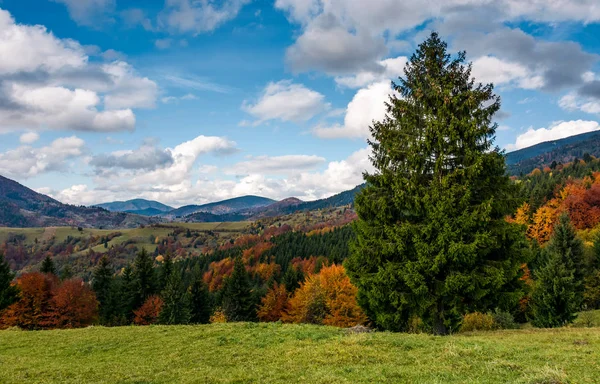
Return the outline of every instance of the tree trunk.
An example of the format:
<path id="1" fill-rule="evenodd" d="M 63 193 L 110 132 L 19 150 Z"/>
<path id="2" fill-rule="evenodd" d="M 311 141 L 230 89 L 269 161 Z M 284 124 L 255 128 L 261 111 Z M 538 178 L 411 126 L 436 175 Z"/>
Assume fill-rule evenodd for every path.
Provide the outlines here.
<path id="1" fill-rule="evenodd" d="M 437 309 L 434 315 L 433 330 L 433 334 L 442 336 L 444 335 L 448 335 L 448 330 L 443 320 L 444 306 L 442 302 L 438 302 Z"/>

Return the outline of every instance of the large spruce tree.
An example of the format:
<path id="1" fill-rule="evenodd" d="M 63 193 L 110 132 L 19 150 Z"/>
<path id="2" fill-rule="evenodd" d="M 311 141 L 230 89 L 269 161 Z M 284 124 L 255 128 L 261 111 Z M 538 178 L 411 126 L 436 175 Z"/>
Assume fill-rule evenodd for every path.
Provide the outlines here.
<path id="1" fill-rule="evenodd" d="M 46 256 L 41 265 L 40 270 L 41 273 L 50 274 L 56 275 L 56 269 L 55 264 L 52 258 L 48 255 L 49 256 Z"/>
<path id="2" fill-rule="evenodd" d="M 252 293 L 251 285 L 249 276 L 242 261 L 241 257 L 237 257 L 235 261 L 234 268 L 231 276 L 227 278 L 223 290 L 222 308 L 228 321 L 252 321 L 256 320 L 256 303 Z"/>
<path id="3" fill-rule="evenodd" d="M 133 270 L 133 279 L 135 286 L 133 305 L 135 309 L 140 307 L 149 296 L 157 293 L 157 286 L 153 259 L 143 248 L 142 251 L 138 253 L 134 261 Z"/>
<path id="4" fill-rule="evenodd" d="M 209 323 L 211 312 L 211 301 L 209 292 L 203 280 L 200 268 L 196 265 L 192 272 L 192 281 L 189 288 L 191 317 L 190 322 L 193 323 L 204 324 Z"/>
<path id="5" fill-rule="evenodd" d="M 166 325 L 185 324 L 189 323 L 191 316 L 189 295 L 182 282 L 180 274 L 173 270 L 168 278 L 164 289 L 161 294 L 164 303 L 159 316 L 159 322 Z"/>
<path id="6" fill-rule="evenodd" d="M 357 195 L 355 203 L 359 219 L 355 226 L 357 237 L 346 265 L 348 273 L 359 289 L 359 302 L 373 322 L 382 329 L 405 330 L 409 319 L 417 315 L 435 334 L 446 334 L 457 328 L 464 312 L 498 307 L 509 310 L 514 308 L 520 295 L 520 267 L 527 252 L 526 242 L 520 227 L 505 222 L 504 217 L 515 208 L 512 203 L 513 187 L 506 173 L 503 155 L 493 144 L 496 125 L 493 121 L 494 114 L 500 109 L 500 100 L 493 92 L 493 86 L 476 83 L 471 77 L 471 65 L 465 63 L 465 52 L 460 52 L 454 59 L 447 51 L 447 46 L 435 32 L 418 48 L 405 68 L 405 76 L 392 86 L 396 92 L 387 103 L 387 114 L 383 121 L 373 123 L 371 130 L 372 163 L 377 171 L 365 175 L 367 186 Z"/>
<path id="7" fill-rule="evenodd" d="M 15 302 L 18 298 L 19 292 L 17 288 L 12 283 L 14 276 L 11 270 L 9 265 L 4 258 L 4 254 L 0 252 L 0 312 Z"/>
<path id="8" fill-rule="evenodd" d="M 113 291 L 112 287 L 113 283 L 113 273 L 108 256 L 102 256 L 93 272 L 92 283 L 92 287 L 96 295 L 96 297 L 99 303 L 99 316 L 102 324 L 107 324 L 115 314 L 115 310 L 111 305 L 111 296 Z"/>

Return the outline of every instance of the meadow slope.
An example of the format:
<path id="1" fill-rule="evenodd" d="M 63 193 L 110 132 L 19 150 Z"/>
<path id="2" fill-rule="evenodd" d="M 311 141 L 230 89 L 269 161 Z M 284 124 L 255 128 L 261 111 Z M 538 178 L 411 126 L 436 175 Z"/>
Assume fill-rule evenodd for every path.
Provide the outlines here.
<path id="1" fill-rule="evenodd" d="M 600 328 L 566 328 L 551 330 L 521 330 L 466 334 L 444 337 L 426 335 L 382 333 L 348 334 L 343 329 L 306 325 L 285 325 L 270 323 L 236 323 L 195 326 L 164 326 L 108 328 L 94 327 L 83 329 L 27 332 L 14 330 L 0 331 L 0 382 L 5 383 L 268 383 L 369 383 L 377 382 L 409 383 L 597 383 L 600 376 Z"/>

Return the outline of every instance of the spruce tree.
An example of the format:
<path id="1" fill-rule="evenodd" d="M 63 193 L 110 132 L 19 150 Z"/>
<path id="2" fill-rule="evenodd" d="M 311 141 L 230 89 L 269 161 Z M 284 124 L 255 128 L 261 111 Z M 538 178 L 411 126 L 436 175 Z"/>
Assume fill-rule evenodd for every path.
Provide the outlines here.
<path id="1" fill-rule="evenodd" d="M 46 256 L 41 265 L 40 270 L 41 273 L 50 274 L 56 275 L 56 268 L 53 260 L 50 256 Z"/>
<path id="2" fill-rule="evenodd" d="M 371 160 L 376 171 L 365 175 L 366 187 L 356 195 L 355 206 L 359 219 L 355 225 L 356 239 L 352 246 L 352 253 L 346 262 L 347 272 L 358 289 L 359 302 L 370 318 L 381 329 L 406 331 L 410 317 L 418 316 L 435 334 L 447 334 L 458 327 L 464 313 L 477 310 L 484 311 L 497 307 L 508 310 L 515 308 L 522 289 L 520 268 L 528 252 L 522 228 L 504 221 L 504 217 L 516 208 L 513 198 L 514 187 L 507 175 L 502 151 L 492 145 L 497 124 L 493 122 L 494 115 L 500 108 L 500 99 L 493 92 L 493 85 L 476 83 L 471 77 L 471 64 L 465 64 L 465 51 L 453 58 L 447 51 L 447 45 L 433 32 L 411 58 L 404 71 L 405 76 L 392 85 L 396 93 L 389 98 L 386 118 L 371 125 Z"/>
<path id="3" fill-rule="evenodd" d="M 149 296 L 157 293 L 156 280 L 153 259 L 143 248 L 142 251 L 138 253 L 134 261 L 133 270 L 133 279 L 135 287 L 134 290 L 134 298 L 133 303 L 134 309 L 139 308 Z"/>
<path id="4" fill-rule="evenodd" d="M 251 287 L 249 276 L 242 261 L 241 257 L 237 257 L 235 261 L 234 268 L 231 276 L 227 278 L 223 290 L 222 307 L 228 321 L 254 321 L 256 318 L 256 307 Z"/>
<path id="5" fill-rule="evenodd" d="M 211 312 L 211 302 L 208 290 L 202 278 L 202 274 L 200 269 L 197 265 L 192 272 L 192 281 L 189 290 L 190 297 L 191 323 L 204 324 L 209 323 Z"/>
<path id="6" fill-rule="evenodd" d="M 113 280 L 113 274 L 109 259 L 105 256 L 102 256 L 93 272 L 92 283 L 92 288 L 94 291 L 99 304 L 99 315 L 101 323 L 106 324 L 108 323 L 114 314 L 115 310 L 111 305 L 111 299 Z"/>
<path id="7" fill-rule="evenodd" d="M 71 279 L 74 275 L 71 266 L 67 264 L 62 269 L 60 273 L 60 279 L 64 281 L 65 280 Z"/>
<path id="8" fill-rule="evenodd" d="M 164 257 L 162 265 L 160 269 L 159 280 L 159 287 L 160 291 L 164 290 L 171 275 L 173 271 L 173 263 L 172 258 L 170 252 L 167 252 Z"/>
<path id="9" fill-rule="evenodd" d="M 189 296 L 182 282 L 181 277 L 177 272 L 172 272 L 168 278 L 165 288 L 161 294 L 164 303 L 159 316 L 159 322 L 166 325 L 187 324 L 190 322 L 191 315 L 190 310 L 190 303 Z"/>
<path id="10" fill-rule="evenodd" d="M 120 279 L 118 280 L 119 284 L 114 285 L 113 291 L 118 292 L 118 295 L 111 295 L 111 300 L 116 299 L 118 300 L 119 316 L 119 323 L 128 324 L 133 320 L 133 312 L 136 308 L 137 284 L 134 274 L 133 268 L 128 264 L 123 270 Z"/>
<path id="11" fill-rule="evenodd" d="M 19 292 L 16 286 L 12 285 L 12 281 L 14 277 L 14 275 L 4 257 L 4 254 L 0 252 L 0 312 L 12 304 L 17 301 Z"/>

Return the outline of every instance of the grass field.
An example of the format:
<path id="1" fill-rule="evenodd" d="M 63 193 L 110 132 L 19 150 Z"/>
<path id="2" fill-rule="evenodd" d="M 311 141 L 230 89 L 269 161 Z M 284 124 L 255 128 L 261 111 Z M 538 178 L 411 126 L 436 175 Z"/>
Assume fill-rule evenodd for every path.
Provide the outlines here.
<path id="1" fill-rule="evenodd" d="M 566 328 L 554 330 L 521 330 L 466 334 L 444 337 L 424 335 L 383 333 L 349 334 L 338 328 L 303 325 L 238 323 L 195 326 L 165 326 L 109 328 L 95 327 L 84 329 L 29 332 L 8 330 L 0 332 L 0 383 L 307 383 L 539 383 L 598 383 L 600 379 L 600 328 Z"/>

